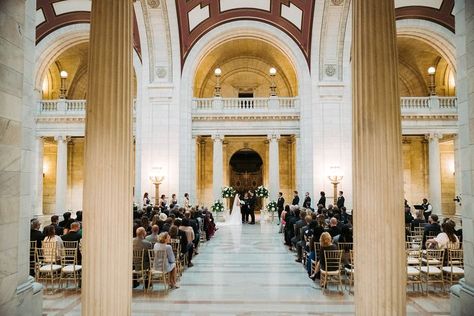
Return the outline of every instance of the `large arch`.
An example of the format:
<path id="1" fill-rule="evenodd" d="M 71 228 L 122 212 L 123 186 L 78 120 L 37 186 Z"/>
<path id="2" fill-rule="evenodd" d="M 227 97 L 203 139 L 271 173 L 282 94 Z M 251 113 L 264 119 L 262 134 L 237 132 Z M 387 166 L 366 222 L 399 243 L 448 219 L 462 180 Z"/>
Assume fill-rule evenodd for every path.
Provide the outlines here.
<path id="1" fill-rule="evenodd" d="M 191 49 L 183 66 L 181 80 L 180 106 L 179 110 L 182 127 L 180 135 L 180 176 L 179 184 L 181 192 L 195 192 L 195 184 L 192 184 L 192 161 L 190 156 L 187 152 L 192 144 L 192 131 L 191 108 L 194 86 L 194 76 L 201 61 L 212 48 L 224 41 L 234 38 L 253 38 L 271 43 L 282 51 L 288 57 L 296 72 L 301 107 L 300 114 L 300 135 L 299 157 L 300 167 L 304 165 L 308 172 L 300 173 L 301 177 L 297 177 L 297 186 L 311 192 L 313 186 L 311 174 L 313 169 L 312 156 L 312 134 L 311 122 L 312 118 L 311 85 L 310 71 L 306 59 L 298 45 L 285 33 L 277 28 L 262 22 L 242 20 L 231 22 L 218 26 L 201 37 Z"/>

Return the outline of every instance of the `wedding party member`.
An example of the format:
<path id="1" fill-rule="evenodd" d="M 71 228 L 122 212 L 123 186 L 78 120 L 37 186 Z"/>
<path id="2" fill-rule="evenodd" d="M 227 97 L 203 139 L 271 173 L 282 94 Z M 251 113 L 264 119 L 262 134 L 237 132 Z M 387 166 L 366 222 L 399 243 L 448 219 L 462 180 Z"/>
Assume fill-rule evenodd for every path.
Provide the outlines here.
<path id="1" fill-rule="evenodd" d="M 242 200 L 241 209 L 240 207 L 242 223 L 243 224 L 248 222 L 249 214 L 248 208 L 249 202 L 249 196 L 248 192 L 245 192 L 245 193 Z"/>
<path id="2" fill-rule="evenodd" d="M 432 206 L 425 197 L 423 200 L 423 203 L 421 205 L 423 208 L 423 214 L 426 222 L 428 221 L 428 217 L 431 215 L 432 211 Z"/>
<path id="3" fill-rule="evenodd" d="M 311 200 L 309 192 L 306 192 L 305 194 L 305 198 L 303 203 L 303 207 L 309 209 L 311 209 Z"/>
<path id="4" fill-rule="evenodd" d="M 251 218 L 251 222 L 248 224 L 254 225 L 255 223 L 255 208 L 257 201 L 255 194 L 253 192 L 249 191 L 249 199 L 248 212 Z"/>
<path id="5" fill-rule="evenodd" d="M 166 251 L 166 259 L 164 263 L 164 267 L 165 267 L 163 272 L 169 273 L 169 285 L 171 289 L 176 289 L 180 287 L 175 284 L 177 283 L 176 270 L 176 259 L 173 252 L 172 248 L 169 244 L 171 241 L 171 236 L 166 232 L 162 232 L 158 237 L 158 242 L 154 246 L 155 255 L 154 266 L 154 270 L 161 271 L 163 266 L 162 258 L 156 255 L 158 251 Z"/>
<path id="6" fill-rule="evenodd" d="M 177 199 L 176 194 L 172 194 L 169 208 L 172 209 L 178 204 L 178 203 Z"/>
<path id="7" fill-rule="evenodd" d="M 343 209 L 345 203 L 345 199 L 343 195 L 343 191 L 339 191 L 339 194 L 336 204 L 338 208 L 338 209 L 342 210 L 342 207 Z"/>
<path id="8" fill-rule="evenodd" d="M 160 197 L 159 202 L 159 206 L 162 212 L 167 209 L 167 204 L 168 204 L 166 199 L 166 195 L 164 194 L 163 193 Z"/>
<path id="9" fill-rule="evenodd" d="M 324 209 L 326 206 L 326 200 L 325 193 L 326 192 L 322 191 L 320 193 L 320 198 L 318 202 L 318 205 L 322 205 Z"/>
<path id="10" fill-rule="evenodd" d="M 281 192 L 279 192 L 279 194 L 277 202 L 278 220 L 278 226 L 281 222 L 281 216 L 284 209 L 285 198 L 284 200 L 283 195 L 283 193 Z"/>
<path id="11" fill-rule="evenodd" d="M 187 193 L 185 193 L 184 196 L 184 208 L 189 209 L 191 207 L 190 202 L 189 194 Z"/>
<path id="12" fill-rule="evenodd" d="M 145 192 L 143 198 L 143 206 L 148 206 L 150 203 L 150 201 L 148 193 L 149 192 Z"/>
<path id="13" fill-rule="evenodd" d="M 292 205 L 296 205 L 297 206 L 299 205 L 299 201 L 300 199 L 298 195 L 298 191 L 294 191 L 294 196 L 292 201 Z"/>

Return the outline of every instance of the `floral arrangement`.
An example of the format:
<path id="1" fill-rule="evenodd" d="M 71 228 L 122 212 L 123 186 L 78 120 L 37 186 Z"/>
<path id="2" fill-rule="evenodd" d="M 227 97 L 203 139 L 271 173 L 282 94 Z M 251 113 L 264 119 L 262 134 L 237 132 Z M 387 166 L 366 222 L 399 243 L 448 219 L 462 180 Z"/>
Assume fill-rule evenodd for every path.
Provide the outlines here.
<path id="1" fill-rule="evenodd" d="M 272 201 L 267 204 L 266 208 L 268 212 L 276 212 L 277 210 L 277 202 L 273 201 Z"/>
<path id="2" fill-rule="evenodd" d="M 222 198 L 230 198 L 235 196 L 236 192 L 236 191 L 233 187 L 229 186 L 230 187 L 224 187 L 222 190 Z"/>
<path id="3" fill-rule="evenodd" d="M 223 212 L 224 210 L 224 205 L 222 201 L 218 200 L 217 199 L 211 207 L 212 211 L 215 212 Z"/>
<path id="4" fill-rule="evenodd" d="M 256 189 L 255 194 L 257 197 L 262 198 L 267 198 L 268 196 L 268 189 L 266 189 L 263 185 L 261 186 L 260 186 Z"/>

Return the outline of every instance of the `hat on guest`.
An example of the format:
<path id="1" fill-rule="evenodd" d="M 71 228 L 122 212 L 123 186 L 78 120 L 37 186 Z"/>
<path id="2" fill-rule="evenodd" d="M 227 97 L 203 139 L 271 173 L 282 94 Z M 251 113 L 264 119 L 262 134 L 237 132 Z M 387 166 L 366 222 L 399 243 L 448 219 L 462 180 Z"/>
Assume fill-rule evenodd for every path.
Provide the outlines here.
<path id="1" fill-rule="evenodd" d="M 167 217 L 168 216 L 164 213 L 162 213 L 159 215 L 159 219 L 162 221 L 166 221 Z"/>

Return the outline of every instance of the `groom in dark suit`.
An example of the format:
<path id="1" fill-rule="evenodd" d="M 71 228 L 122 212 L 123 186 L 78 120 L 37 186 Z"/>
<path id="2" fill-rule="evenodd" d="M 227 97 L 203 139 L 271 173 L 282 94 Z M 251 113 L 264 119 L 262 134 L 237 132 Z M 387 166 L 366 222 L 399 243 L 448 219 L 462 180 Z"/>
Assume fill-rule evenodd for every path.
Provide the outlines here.
<path id="1" fill-rule="evenodd" d="M 250 191 L 249 191 L 248 210 L 248 212 L 251 218 L 251 220 L 250 224 L 255 224 L 255 215 L 254 210 L 257 200 L 256 202 L 256 197 L 254 193 Z"/>

